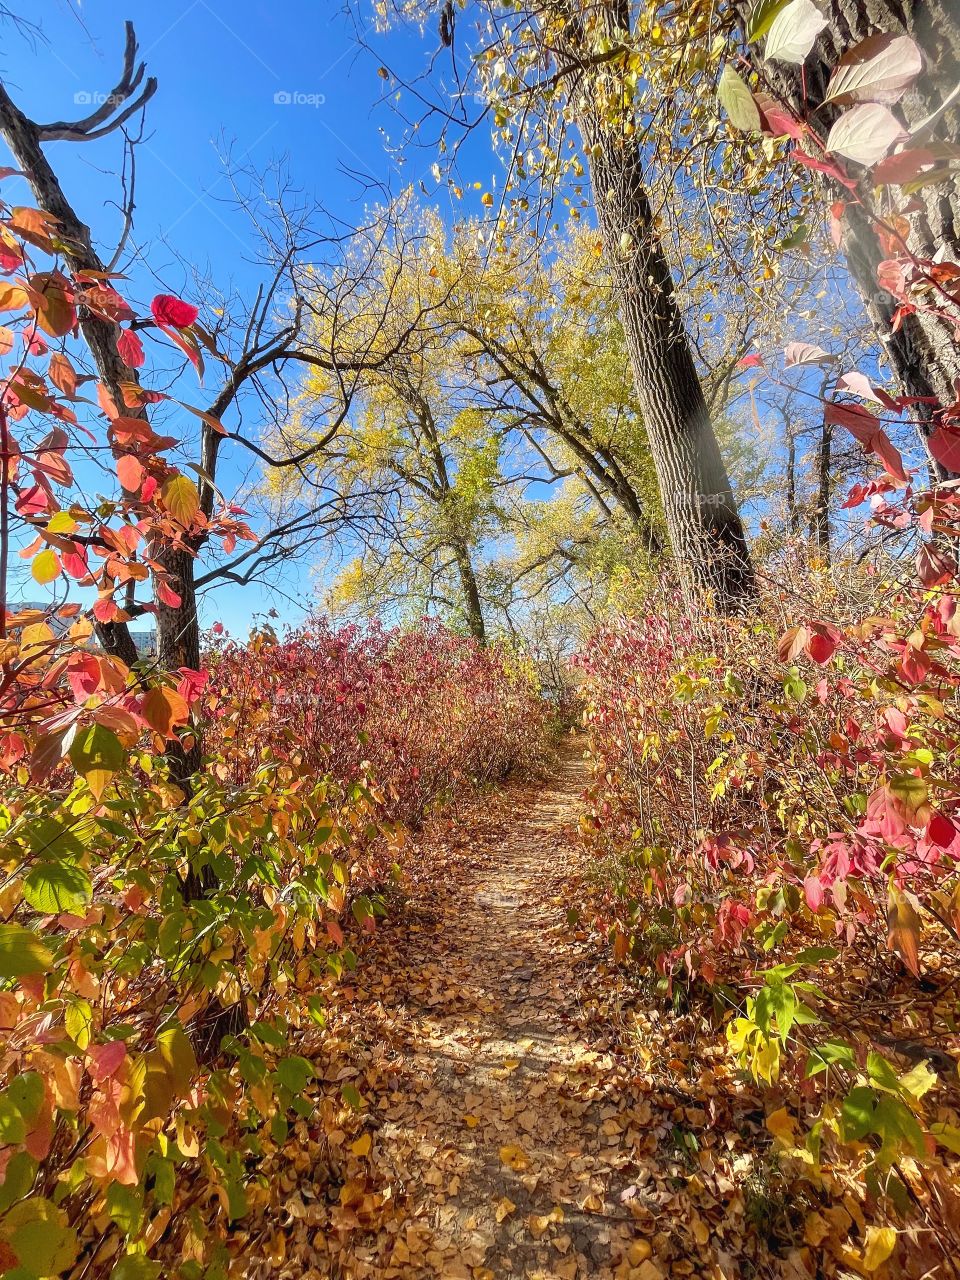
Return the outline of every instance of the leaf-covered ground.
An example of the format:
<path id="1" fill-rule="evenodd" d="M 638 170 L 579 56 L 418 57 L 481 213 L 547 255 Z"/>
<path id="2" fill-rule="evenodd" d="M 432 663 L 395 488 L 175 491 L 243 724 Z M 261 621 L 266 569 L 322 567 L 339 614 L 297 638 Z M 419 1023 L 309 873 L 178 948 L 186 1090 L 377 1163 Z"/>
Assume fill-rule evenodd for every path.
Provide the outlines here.
<path id="1" fill-rule="evenodd" d="M 762 1178 L 763 1118 L 755 1099 L 717 1087 L 708 1064 L 691 1054 L 655 1011 L 630 1015 L 631 1037 L 619 1039 L 624 992 L 589 934 L 568 923 L 570 904 L 584 899 L 587 870 L 575 833 L 583 771 L 577 748 L 570 747 L 544 784 L 515 784 L 434 825 L 410 855 L 407 895 L 363 952 L 353 986 L 340 993 L 336 1016 L 315 1048 L 322 1093 L 315 1119 L 301 1123 L 267 1163 L 265 1185 L 253 1190 L 254 1212 L 230 1239 L 238 1276 L 432 1277 L 479 1280 L 511 1276 L 648 1280 L 671 1276 L 810 1275 L 771 1253 L 788 1210 Z M 360 1095 L 359 1110 L 342 1104 L 343 1085 L 350 1099 Z M 842 1207 L 829 1233 L 844 1227 Z"/>

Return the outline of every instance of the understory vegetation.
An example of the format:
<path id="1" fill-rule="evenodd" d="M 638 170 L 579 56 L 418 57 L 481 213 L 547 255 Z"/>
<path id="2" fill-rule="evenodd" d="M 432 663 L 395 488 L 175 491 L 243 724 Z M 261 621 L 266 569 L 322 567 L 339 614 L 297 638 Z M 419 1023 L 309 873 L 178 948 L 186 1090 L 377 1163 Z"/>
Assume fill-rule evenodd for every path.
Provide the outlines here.
<path id="1" fill-rule="evenodd" d="M 810 0 L 396 2 L 358 11 L 349 43 L 415 147 L 431 149 L 430 175 L 394 193 L 370 181 L 352 227 L 279 176 L 228 163 L 224 173 L 255 235 L 234 294 L 180 263 L 181 288 L 134 234 L 136 165 L 155 92 L 128 22 L 120 82 L 85 118 L 40 125 L 0 86 L 0 132 L 12 162 L 0 169 L 0 1271 L 14 1280 L 220 1280 L 246 1276 L 491 1280 L 510 1274 L 575 1279 L 960 1276 L 960 146 L 960 20 L 948 4 Z M 123 159 L 104 199 L 123 225 L 111 251 L 81 218 L 48 144 L 117 142 Z M 439 37 L 426 70 L 405 82 L 384 50 L 412 51 L 414 30 Z M 498 179 L 466 183 L 460 170 L 484 138 Z M 0 23 L 30 42 L 34 17 L 0 3 Z"/>

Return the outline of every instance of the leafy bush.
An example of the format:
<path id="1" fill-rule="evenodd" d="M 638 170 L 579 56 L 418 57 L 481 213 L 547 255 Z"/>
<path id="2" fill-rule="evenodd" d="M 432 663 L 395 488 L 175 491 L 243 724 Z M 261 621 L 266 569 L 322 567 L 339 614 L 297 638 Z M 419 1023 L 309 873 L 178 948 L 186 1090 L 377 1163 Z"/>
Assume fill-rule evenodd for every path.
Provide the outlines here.
<path id="1" fill-rule="evenodd" d="M 248 777 L 264 748 L 349 784 L 371 771 L 383 793 L 385 815 L 409 824 L 419 821 L 428 807 L 464 786 L 499 780 L 511 769 L 532 768 L 542 756 L 547 728 L 547 708 L 539 696 L 528 664 L 501 647 L 485 648 L 429 619 L 412 630 L 333 625 L 320 616 L 280 639 L 270 629 L 255 634 L 248 645 L 224 641 L 210 658 L 211 679 L 206 702 L 213 721 L 211 733 L 235 781 Z"/>
<path id="2" fill-rule="evenodd" d="M 919 546 L 919 579 L 902 558 L 851 576 L 843 593 L 823 573 L 798 574 L 783 560 L 769 574 L 781 587 L 751 620 L 694 618 L 676 594 L 646 601 L 642 611 L 613 619 L 591 638 L 579 658 L 593 773 L 586 837 L 610 869 L 601 919 L 619 958 L 643 964 L 667 995 L 680 985 L 710 993 L 736 1065 L 767 1086 L 789 1087 L 794 1110 L 778 1112 L 768 1121 L 779 1146 L 821 1184 L 837 1151 L 904 1208 L 912 1191 L 902 1161 L 936 1162 L 960 1147 L 951 1049 L 960 969 L 960 787 L 956 772 L 960 674 L 960 613 L 952 564 L 938 542 Z M 934 506 L 937 531 L 956 521 L 957 498 L 945 490 L 936 498 L 906 489 L 895 506 L 886 494 L 874 518 L 899 525 Z M 803 616 L 781 635 L 785 615 Z M 882 616 L 861 602 L 882 600 Z"/>

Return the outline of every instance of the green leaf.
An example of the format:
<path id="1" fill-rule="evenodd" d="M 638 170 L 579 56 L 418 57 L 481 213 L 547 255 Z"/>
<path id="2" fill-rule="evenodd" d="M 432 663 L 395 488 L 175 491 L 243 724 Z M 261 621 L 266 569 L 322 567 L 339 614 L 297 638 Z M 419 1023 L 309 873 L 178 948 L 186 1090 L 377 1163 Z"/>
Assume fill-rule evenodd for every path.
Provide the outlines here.
<path id="1" fill-rule="evenodd" d="M 935 1122 L 930 1127 L 930 1131 L 939 1143 L 955 1154 L 960 1155 L 960 1129 L 945 1122 Z"/>
<path id="2" fill-rule="evenodd" d="M 168 1069 L 178 1094 L 182 1095 L 187 1092 L 197 1069 L 197 1060 L 193 1049 L 186 1034 L 181 1026 L 176 1025 L 161 1032 L 157 1037 L 157 1049 Z"/>
<path id="3" fill-rule="evenodd" d="M 125 1186 L 118 1183 L 113 1183 L 107 1188 L 106 1199 L 106 1208 L 110 1217 L 126 1236 L 131 1236 L 136 1232 L 141 1222 L 143 1210 L 143 1193 L 140 1187 Z"/>
<path id="4" fill-rule="evenodd" d="M 877 1096 L 874 1090 L 866 1086 L 854 1086 L 844 1100 L 841 1108 L 845 1141 L 859 1141 L 873 1131 Z"/>
<path id="5" fill-rule="evenodd" d="M 870 1051 L 867 1058 L 867 1072 L 872 1082 L 880 1089 L 895 1094 L 899 1093 L 899 1080 L 895 1068 L 883 1055 L 874 1051 Z"/>
<path id="6" fill-rule="evenodd" d="M 43 1079 L 39 1072 L 23 1072 L 14 1079 L 4 1092 L 3 1096 L 11 1101 L 25 1120 L 31 1125 L 38 1117 L 43 1104 L 45 1093 Z"/>
<path id="7" fill-rule="evenodd" d="M 778 12 L 787 4 L 789 0 L 758 0 L 751 12 L 747 23 L 746 34 L 748 42 L 752 43 L 762 38 L 768 31 Z"/>
<path id="8" fill-rule="evenodd" d="M 10 1247 L 23 1267 L 38 1277 L 56 1276 L 73 1265 L 78 1255 L 77 1233 L 67 1224 L 66 1215 L 50 1201 L 39 1197 L 34 1197 L 14 1205 L 0 1221 L 0 1236 Z"/>
<path id="9" fill-rule="evenodd" d="M 292 1056 L 284 1059 L 279 1062 L 276 1069 L 276 1074 L 281 1083 L 293 1093 L 300 1093 L 315 1075 L 314 1067 L 308 1060 L 297 1056 Z"/>
<path id="10" fill-rule="evenodd" d="M 94 724 L 79 732 L 70 748 L 69 757 L 76 771 L 84 777 L 95 797 L 99 799 L 108 781 L 123 765 L 126 754 L 120 740 L 113 732 L 98 724 Z"/>
<path id="11" fill-rule="evenodd" d="M 92 883 L 88 875 L 81 868 L 70 862 L 41 862 L 32 869 L 25 879 L 23 892 L 25 901 L 35 910 L 44 914 L 55 915 L 64 912 L 80 912 L 92 899 Z"/>
<path id="12" fill-rule="evenodd" d="M 48 971 L 52 963 L 52 955 L 33 931 L 14 924 L 0 925 L 0 978 L 20 977 Z"/>
<path id="13" fill-rule="evenodd" d="M 0 1144 L 9 1145 L 22 1143 L 26 1136 L 26 1126 L 19 1110 L 8 1096 L 4 1095 L 0 1097 Z"/>
<path id="14" fill-rule="evenodd" d="M 153 1190 L 152 1195 L 155 1203 L 163 1205 L 172 1205 L 176 1186 L 176 1173 L 173 1161 L 153 1153 L 148 1159 L 147 1166 L 147 1173 L 153 1176 Z"/>
<path id="15" fill-rule="evenodd" d="M 916 1118 L 901 1099 L 883 1095 L 878 1102 L 874 1119 L 874 1128 L 882 1140 L 882 1156 L 888 1163 L 898 1156 L 904 1148 L 920 1159 L 926 1155 L 926 1146 L 922 1130 Z"/>
<path id="16" fill-rule="evenodd" d="M 4 1178 L 0 1187 L 0 1214 L 28 1194 L 33 1185 L 38 1167 L 37 1161 L 24 1150 L 13 1154 L 7 1164 Z"/>
<path id="17" fill-rule="evenodd" d="M 341 1095 L 346 1103 L 353 1109 L 358 1111 L 362 1108 L 363 1102 L 362 1098 L 357 1088 L 352 1084 L 346 1083 L 341 1088 Z"/>
<path id="18" fill-rule="evenodd" d="M 831 946 L 810 947 L 798 953 L 796 959 L 799 964 L 814 964 L 835 959 L 839 953 L 837 948 Z"/>
<path id="19" fill-rule="evenodd" d="M 67 1033 L 80 1050 L 85 1050 L 90 1042 L 93 1013 L 90 1004 L 85 1000 L 79 998 L 72 1001 L 67 1007 L 65 1013 L 65 1025 Z"/>
<path id="20" fill-rule="evenodd" d="M 760 113 L 749 88 L 736 71 L 729 64 L 724 67 L 718 86 L 717 96 L 728 116 L 731 124 L 740 131 L 751 132 L 761 129 Z"/>

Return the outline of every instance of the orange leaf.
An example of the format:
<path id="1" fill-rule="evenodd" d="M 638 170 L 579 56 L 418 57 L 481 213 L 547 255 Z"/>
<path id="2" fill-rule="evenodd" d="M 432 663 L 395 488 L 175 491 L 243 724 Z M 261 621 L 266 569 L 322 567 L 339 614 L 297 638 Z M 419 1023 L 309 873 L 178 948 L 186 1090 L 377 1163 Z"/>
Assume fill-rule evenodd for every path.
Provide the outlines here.
<path id="1" fill-rule="evenodd" d="M 174 690 L 161 686 L 155 686 L 146 694 L 141 709 L 141 713 L 147 722 L 157 733 L 166 738 L 172 737 L 176 726 L 187 722 L 189 718 L 189 707 L 185 700 Z"/>

